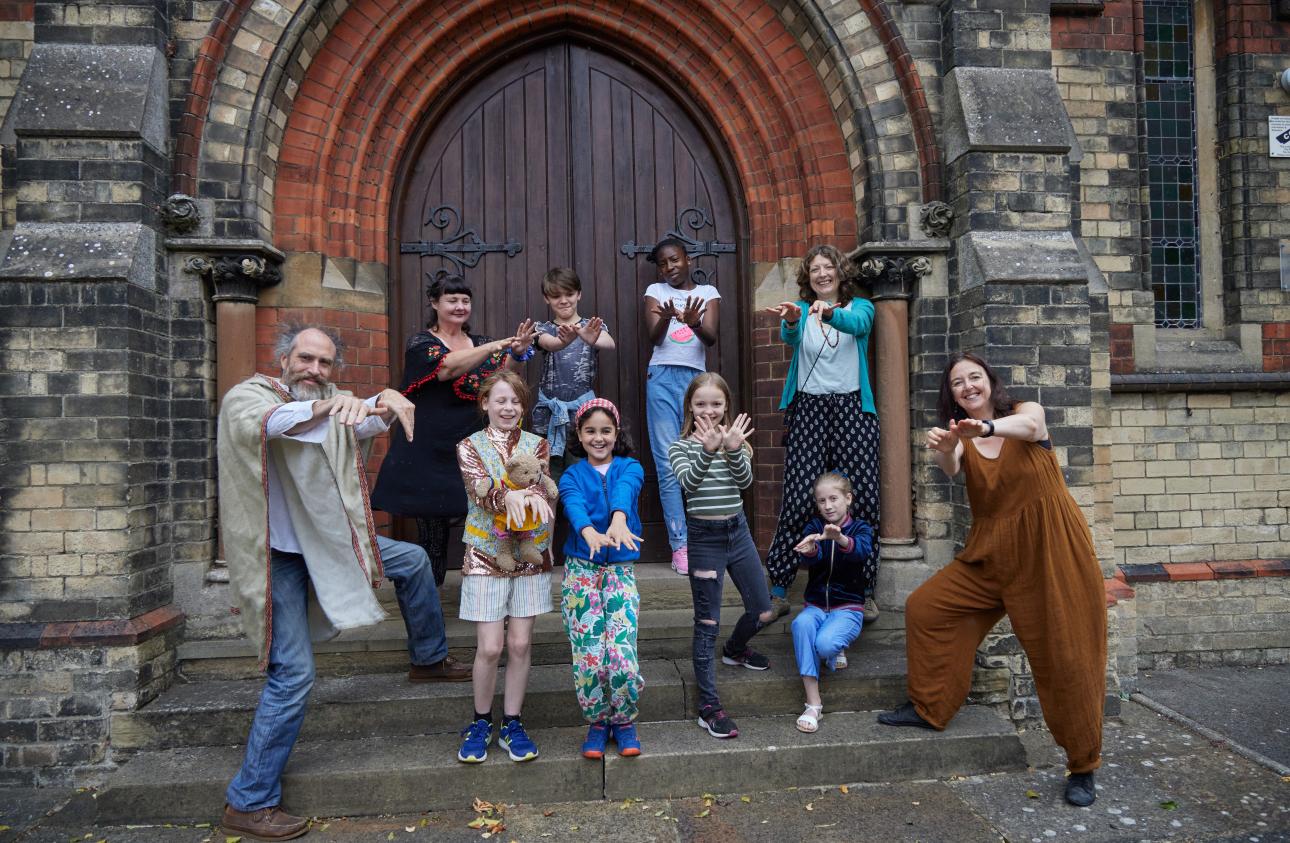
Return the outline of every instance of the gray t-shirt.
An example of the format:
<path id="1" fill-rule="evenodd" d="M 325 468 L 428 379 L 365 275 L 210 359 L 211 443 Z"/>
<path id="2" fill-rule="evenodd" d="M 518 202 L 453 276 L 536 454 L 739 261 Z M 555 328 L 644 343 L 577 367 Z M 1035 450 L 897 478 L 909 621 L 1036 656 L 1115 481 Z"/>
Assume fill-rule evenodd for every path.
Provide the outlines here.
<path id="1" fill-rule="evenodd" d="M 598 375 L 598 351 L 578 336 L 564 349 L 552 352 L 543 351 L 544 356 L 538 386 L 542 393 L 549 397 L 564 401 L 571 401 L 593 389 Z M 533 431 L 541 436 L 547 434 L 550 412 L 545 408 L 536 405 L 533 414 Z M 539 332 L 552 336 L 558 336 L 558 327 L 554 321 L 543 321 L 536 326 Z M 575 327 L 582 327 L 590 320 L 583 317 Z M 603 333 L 609 334 L 606 328 Z"/>

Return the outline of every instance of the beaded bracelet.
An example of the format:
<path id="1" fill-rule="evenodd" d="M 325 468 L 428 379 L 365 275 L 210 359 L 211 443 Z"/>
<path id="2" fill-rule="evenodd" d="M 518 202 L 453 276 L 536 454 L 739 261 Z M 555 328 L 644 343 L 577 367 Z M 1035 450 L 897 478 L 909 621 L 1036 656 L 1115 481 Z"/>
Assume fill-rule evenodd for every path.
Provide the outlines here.
<path id="1" fill-rule="evenodd" d="M 535 353 L 535 349 L 533 345 L 529 345 L 523 353 L 517 355 L 512 348 L 508 351 L 513 359 L 518 362 L 525 362 L 532 358 Z"/>

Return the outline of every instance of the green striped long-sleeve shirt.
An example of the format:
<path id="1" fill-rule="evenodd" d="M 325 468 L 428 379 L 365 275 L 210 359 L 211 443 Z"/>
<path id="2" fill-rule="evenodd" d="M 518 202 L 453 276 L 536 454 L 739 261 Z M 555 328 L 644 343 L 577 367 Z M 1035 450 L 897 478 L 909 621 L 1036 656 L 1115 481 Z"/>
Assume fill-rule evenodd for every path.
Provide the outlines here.
<path id="1" fill-rule="evenodd" d="M 668 454 L 672 470 L 685 494 L 687 512 L 696 516 L 727 516 L 742 511 L 743 503 L 740 492 L 751 484 L 753 478 L 751 462 L 748 449 L 744 448 L 731 452 L 723 449 L 714 454 L 707 453 L 700 442 L 687 438 L 675 442 L 670 446 Z"/>

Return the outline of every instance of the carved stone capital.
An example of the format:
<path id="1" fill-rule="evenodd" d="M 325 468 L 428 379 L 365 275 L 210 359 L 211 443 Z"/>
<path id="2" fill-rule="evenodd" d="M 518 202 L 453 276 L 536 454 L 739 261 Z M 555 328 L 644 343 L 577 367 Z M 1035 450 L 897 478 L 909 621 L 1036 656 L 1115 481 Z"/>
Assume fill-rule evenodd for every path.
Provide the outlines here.
<path id="1" fill-rule="evenodd" d="M 212 301 L 237 301 L 255 304 L 258 300 L 259 289 L 278 284 L 282 278 L 280 266 L 262 256 L 250 254 L 230 254 L 214 256 L 210 258 L 199 256 L 190 257 L 185 264 L 185 271 L 208 279 L 213 287 Z"/>
<path id="2" fill-rule="evenodd" d="M 192 197 L 185 194 L 176 193 L 168 197 L 158 210 L 160 218 L 169 233 L 180 235 L 188 235 L 199 228 L 201 221 L 200 209 L 196 200 Z"/>
<path id="3" fill-rule="evenodd" d="M 934 238 L 944 238 L 949 236 L 954 216 L 953 210 L 947 203 L 939 201 L 933 201 L 925 204 L 920 208 L 919 217 L 919 225 L 926 236 Z"/>
<path id="4" fill-rule="evenodd" d="M 920 277 L 928 273 L 931 268 L 930 259 L 923 255 L 891 255 L 873 254 L 864 258 L 860 263 L 859 269 L 861 276 L 869 280 L 873 300 L 894 299 L 909 299 Z"/>
<path id="5" fill-rule="evenodd" d="M 229 301 L 256 303 L 261 289 L 281 283 L 284 254 L 263 241 L 214 238 L 206 239 L 167 240 L 167 246 L 183 258 L 183 271 L 207 279 L 212 284 L 212 300 L 216 302 Z"/>

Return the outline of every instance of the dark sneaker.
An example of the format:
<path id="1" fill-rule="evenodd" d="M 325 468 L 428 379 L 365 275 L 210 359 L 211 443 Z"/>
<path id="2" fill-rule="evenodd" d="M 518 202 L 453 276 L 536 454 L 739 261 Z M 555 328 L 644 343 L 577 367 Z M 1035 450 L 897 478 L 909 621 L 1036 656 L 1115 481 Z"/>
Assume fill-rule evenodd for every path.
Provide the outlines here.
<path id="1" fill-rule="evenodd" d="M 865 602 L 863 609 L 863 623 L 866 624 L 879 620 L 880 612 L 878 605 L 873 597 L 868 597 Z"/>
<path id="2" fill-rule="evenodd" d="M 594 723 L 589 728 L 587 737 L 581 748 L 581 753 L 584 757 L 592 759 L 601 759 L 604 755 L 609 735 L 609 726 L 605 723 Z"/>
<path id="3" fill-rule="evenodd" d="M 919 715 L 911 702 L 906 702 L 892 711 L 880 713 L 877 718 L 878 722 L 884 725 L 903 727 L 918 727 L 936 730 L 934 726 Z"/>
<path id="4" fill-rule="evenodd" d="M 492 737 L 492 723 L 485 719 L 478 719 L 469 724 L 461 733 L 463 737 L 463 741 L 457 756 L 459 761 L 467 763 L 481 763 L 487 759 L 487 749 Z"/>
<path id="5" fill-rule="evenodd" d="M 771 596 L 771 608 L 776 612 L 776 618 L 786 616 L 791 610 L 791 604 L 786 597 Z"/>
<path id="6" fill-rule="evenodd" d="M 721 708 L 714 706 L 706 706 L 701 710 L 697 723 L 704 728 L 714 737 L 723 739 L 737 737 L 739 733 L 735 722 Z"/>
<path id="7" fill-rule="evenodd" d="M 511 760 L 518 762 L 530 761 L 538 757 L 539 751 L 535 744 L 529 737 L 519 719 L 510 719 L 500 729 L 498 739 L 499 746 L 507 750 Z"/>
<path id="8" fill-rule="evenodd" d="M 761 671 L 769 668 L 770 663 L 767 657 L 749 648 L 745 648 L 743 652 L 735 655 L 731 655 L 723 652 L 722 663 L 726 665 L 737 666 L 742 666 L 749 669 Z"/>
<path id="9" fill-rule="evenodd" d="M 636 732 L 634 723 L 611 725 L 612 736 L 618 748 L 618 755 L 625 757 L 633 757 L 641 755 L 641 746 Z"/>
<path id="10" fill-rule="evenodd" d="M 472 666 L 464 665 L 449 655 L 439 662 L 428 665 L 422 665 L 412 664 L 408 676 L 409 681 L 413 683 L 448 682 L 463 682 L 470 681 L 472 677 Z"/>
<path id="11" fill-rule="evenodd" d="M 249 838 L 262 841 L 275 841 L 295 839 L 305 834 L 309 827 L 309 819 L 288 815 L 277 806 L 268 807 L 249 812 L 238 811 L 226 804 L 219 826 L 221 831 L 228 836 Z"/>
<path id="12" fill-rule="evenodd" d="M 1065 792 L 1065 800 L 1072 805 L 1079 807 L 1088 807 L 1096 800 L 1094 777 L 1094 773 L 1090 771 L 1085 773 L 1070 774 L 1067 780 Z"/>

